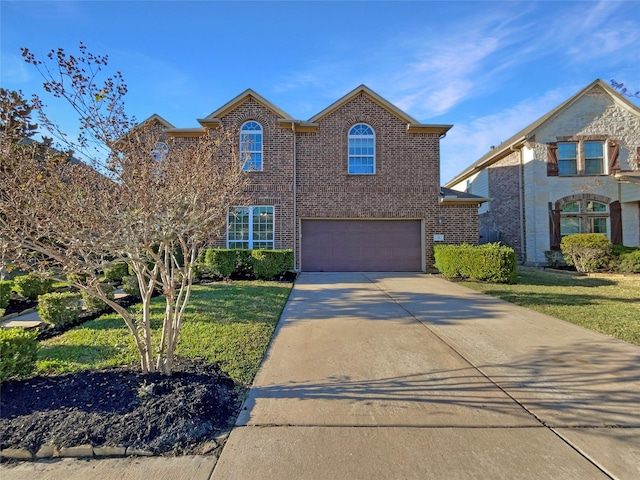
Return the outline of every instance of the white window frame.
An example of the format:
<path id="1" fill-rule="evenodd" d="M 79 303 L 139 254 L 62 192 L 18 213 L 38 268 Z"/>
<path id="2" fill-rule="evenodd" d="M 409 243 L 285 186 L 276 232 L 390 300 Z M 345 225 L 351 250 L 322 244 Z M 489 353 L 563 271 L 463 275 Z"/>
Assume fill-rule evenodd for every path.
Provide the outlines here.
<path id="1" fill-rule="evenodd" d="M 376 175 L 376 138 L 374 129 L 367 123 L 360 122 L 349 128 L 347 145 L 348 151 L 348 175 Z M 367 155 L 351 153 L 352 144 L 352 140 L 372 140 L 373 154 Z M 371 158 L 372 162 L 372 172 L 362 172 L 352 171 L 352 168 L 355 169 L 356 165 L 352 165 L 352 161 L 358 158 Z M 369 134 L 352 134 L 355 128 L 360 126 L 365 126 L 373 133 Z"/>
<path id="2" fill-rule="evenodd" d="M 239 248 L 233 245 L 242 243 L 246 243 L 248 249 L 254 249 L 254 243 L 269 243 L 271 246 L 260 246 L 256 248 L 265 249 L 275 249 L 275 207 L 272 205 L 256 205 L 254 206 L 233 206 L 229 207 L 227 217 L 227 226 L 226 245 L 228 249 Z M 271 229 L 272 235 L 270 240 L 258 239 L 254 239 L 254 230 L 253 213 L 256 208 L 271 208 Z M 236 209 L 247 209 L 248 218 L 247 231 L 247 238 L 230 240 L 231 224 L 231 217 Z"/>
<path id="3" fill-rule="evenodd" d="M 263 149 L 264 141 L 264 128 L 260 123 L 254 120 L 250 120 L 243 123 L 240 128 L 240 154 L 242 163 L 241 168 L 244 171 L 254 172 L 257 171 L 263 171 L 264 159 Z M 251 142 L 247 140 L 250 135 L 260 135 L 260 149 L 251 149 Z M 248 130 L 244 131 L 245 127 L 250 124 L 254 124 L 258 126 L 260 130 Z M 260 163 L 257 169 L 253 162 L 254 155 L 260 155 Z M 247 154 L 250 158 L 244 159 Z"/>

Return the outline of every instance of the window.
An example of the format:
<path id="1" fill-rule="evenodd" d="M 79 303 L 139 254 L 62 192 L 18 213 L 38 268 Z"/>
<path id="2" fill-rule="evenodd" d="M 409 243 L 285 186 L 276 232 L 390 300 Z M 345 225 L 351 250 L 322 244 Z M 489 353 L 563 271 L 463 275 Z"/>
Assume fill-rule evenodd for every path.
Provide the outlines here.
<path id="1" fill-rule="evenodd" d="M 553 173 L 560 176 L 583 175 L 601 175 L 606 174 L 606 170 L 604 152 L 604 145 L 603 141 L 579 141 L 561 142 L 557 144 L 557 173 Z M 550 173 L 553 170 L 548 167 Z"/>
<path id="2" fill-rule="evenodd" d="M 599 175 L 604 173 L 603 156 L 603 142 L 598 142 L 588 141 L 584 143 L 584 159 L 585 164 L 584 169 L 586 175 Z"/>
<path id="3" fill-rule="evenodd" d="M 261 206 L 243 207 L 237 206 L 229 208 L 228 218 L 227 241 L 227 248 L 238 249 L 274 249 L 274 206 Z"/>
<path id="4" fill-rule="evenodd" d="M 249 121 L 242 124 L 240 135 L 240 150 L 242 165 L 242 170 L 247 171 L 262 171 L 263 167 L 263 133 L 262 126 L 258 123 L 254 121 Z"/>
<path id="5" fill-rule="evenodd" d="M 361 123 L 354 126 L 349 130 L 348 139 L 348 174 L 375 174 L 375 137 L 373 129 L 369 125 Z"/>
<path id="6" fill-rule="evenodd" d="M 558 144 L 558 171 L 559 175 L 577 175 L 577 143 L 573 142 L 569 143 L 562 143 Z"/>
<path id="7" fill-rule="evenodd" d="M 600 233 L 608 235 L 608 227 L 609 209 L 607 204 L 602 202 L 586 199 L 574 201 L 565 203 L 560 206 L 560 236 L 563 237 L 567 235 L 581 233 Z"/>

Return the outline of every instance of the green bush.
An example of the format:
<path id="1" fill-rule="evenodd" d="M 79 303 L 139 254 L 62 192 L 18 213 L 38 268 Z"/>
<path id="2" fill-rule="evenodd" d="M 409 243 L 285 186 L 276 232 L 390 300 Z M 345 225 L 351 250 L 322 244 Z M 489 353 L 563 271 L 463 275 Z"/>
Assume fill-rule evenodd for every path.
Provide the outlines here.
<path id="1" fill-rule="evenodd" d="M 277 276 L 285 273 L 293 268 L 293 250 L 277 250 L 257 249 L 251 251 L 253 271 L 255 277 L 259 279 L 270 280 Z"/>
<path id="2" fill-rule="evenodd" d="M 11 292 L 13 284 L 13 282 L 8 280 L 0 281 L 0 308 L 6 308 L 9 302 Z"/>
<path id="3" fill-rule="evenodd" d="M 602 268 L 608 264 L 613 251 L 611 241 L 603 234 L 574 234 L 563 237 L 561 241 L 560 247 L 567 264 L 575 266 L 578 272 L 590 272 Z"/>
<path id="4" fill-rule="evenodd" d="M 609 269 L 616 272 L 625 273 L 640 273 L 640 247 L 628 247 L 613 245 L 613 253 L 609 265 Z"/>
<path id="5" fill-rule="evenodd" d="M 48 293 L 52 290 L 53 280 L 45 278 L 42 278 L 36 274 L 30 273 L 31 274 L 18 276 L 13 279 L 14 284 L 13 289 L 19 296 L 29 298 L 33 300 L 37 299 L 39 295 L 42 295 Z"/>
<path id="6" fill-rule="evenodd" d="M 37 337 L 37 330 L 29 331 L 19 328 L 10 328 L 12 329 L 0 330 L 0 383 L 10 378 L 29 375 L 34 371 L 38 348 Z"/>
<path id="7" fill-rule="evenodd" d="M 128 275 L 123 277 L 122 278 L 122 290 L 129 295 L 137 298 L 141 298 L 141 295 L 137 277 L 134 275 Z"/>
<path id="8" fill-rule="evenodd" d="M 235 271 L 237 251 L 232 249 L 227 249 L 209 248 L 205 250 L 204 257 L 204 264 L 208 272 L 214 276 L 218 276 L 223 278 L 227 278 Z"/>
<path id="9" fill-rule="evenodd" d="M 105 268 L 103 272 L 106 279 L 115 281 L 120 282 L 122 278 L 128 274 L 128 266 L 126 262 L 117 262 Z"/>
<path id="10" fill-rule="evenodd" d="M 477 246 L 472 246 L 467 244 L 457 245 L 435 245 L 434 250 L 435 266 L 445 277 L 450 278 L 460 277 L 497 283 L 516 283 L 517 279 L 516 260 L 515 250 L 497 243 L 490 243 Z"/>
<path id="11" fill-rule="evenodd" d="M 545 258 L 549 267 L 554 267 L 565 266 L 566 263 L 562 254 L 560 251 L 552 250 L 544 251 Z"/>
<path id="12" fill-rule="evenodd" d="M 90 295 L 84 289 L 81 293 L 83 303 L 87 311 L 100 311 L 106 308 L 106 303 L 98 297 Z M 115 288 L 112 283 L 101 283 L 100 286 L 102 290 L 110 300 L 114 300 Z"/>
<path id="13" fill-rule="evenodd" d="M 38 296 L 38 314 L 43 321 L 54 326 L 63 326 L 74 322 L 78 319 L 81 308 L 81 294 L 73 292 L 64 292 L 60 293 L 55 292 Z"/>

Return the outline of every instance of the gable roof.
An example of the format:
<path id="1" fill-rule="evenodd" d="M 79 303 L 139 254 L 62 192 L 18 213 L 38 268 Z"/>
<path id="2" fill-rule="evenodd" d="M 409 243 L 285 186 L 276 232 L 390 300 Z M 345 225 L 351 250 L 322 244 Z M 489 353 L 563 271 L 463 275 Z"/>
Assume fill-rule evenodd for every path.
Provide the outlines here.
<path id="1" fill-rule="evenodd" d="M 143 121 L 138 125 L 141 125 L 147 123 L 157 122 L 166 128 L 175 128 L 174 125 L 169 122 L 159 115 L 154 113 L 149 117 Z"/>
<path id="2" fill-rule="evenodd" d="M 558 106 L 509 138 L 483 156 L 462 172 L 444 185 L 447 186 L 453 186 L 510 154 L 514 150 L 521 147 L 536 129 L 548 121 L 558 116 L 566 110 L 594 88 L 599 87 L 612 98 L 615 103 L 628 110 L 632 113 L 640 117 L 640 108 L 634 104 L 622 95 L 600 79 L 596 80 L 578 92 Z"/>
<path id="3" fill-rule="evenodd" d="M 221 123 L 220 118 L 250 98 L 254 100 L 258 103 L 272 112 L 280 119 L 291 121 L 295 120 L 291 116 L 261 96 L 251 89 L 248 89 L 243 92 L 219 108 L 203 119 L 198 119 L 199 123 L 204 126 L 216 126 Z"/>
<path id="4" fill-rule="evenodd" d="M 334 112 L 360 94 L 364 94 L 371 100 L 378 105 L 407 124 L 407 131 L 414 133 L 437 133 L 444 135 L 453 125 L 448 125 L 422 124 L 408 114 L 389 102 L 385 99 L 363 84 L 359 86 L 311 118 L 307 123 L 310 124 L 316 124 L 324 118 Z"/>

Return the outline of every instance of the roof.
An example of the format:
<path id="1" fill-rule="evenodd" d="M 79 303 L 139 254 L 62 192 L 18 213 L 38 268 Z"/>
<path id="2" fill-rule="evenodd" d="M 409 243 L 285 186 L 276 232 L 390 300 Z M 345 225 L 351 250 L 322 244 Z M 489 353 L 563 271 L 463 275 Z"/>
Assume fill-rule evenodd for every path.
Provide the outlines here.
<path id="1" fill-rule="evenodd" d="M 197 119 L 204 126 L 211 124 L 221 124 L 219 119 L 242 103 L 251 98 L 275 114 L 281 119 L 286 120 L 290 122 L 294 120 L 291 116 L 261 96 L 251 89 L 247 89 L 227 103 L 213 112 L 203 119 Z"/>
<path id="2" fill-rule="evenodd" d="M 310 124 L 315 124 L 347 103 L 360 94 L 364 94 L 375 103 L 407 124 L 407 130 L 412 133 L 437 133 L 443 136 L 453 125 L 431 124 L 422 124 L 412 117 L 364 85 L 361 85 L 356 88 L 311 118 L 307 123 Z"/>
<path id="3" fill-rule="evenodd" d="M 640 116 L 640 108 L 634 104 L 599 78 L 578 92 L 561 104 L 509 138 L 483 156 L 451 180 L 444 185 L 449 186 L 453 186 L 487 167 L 508 155 L 514 150 L 521 147 L 538 127 L 565 111 L 587 93 L 596 87 L 602 88 L 614 101 L 624 108 L 639 116 Z"/>
<path id="4" fill-rule="evenodd" d="M 444 205 L 459 204 L 479 204 L 487 202 L 491 200 L 490 198 L 480 197 L 480 196 L 443 187 L 440 187 L 440 203 Z"/>

